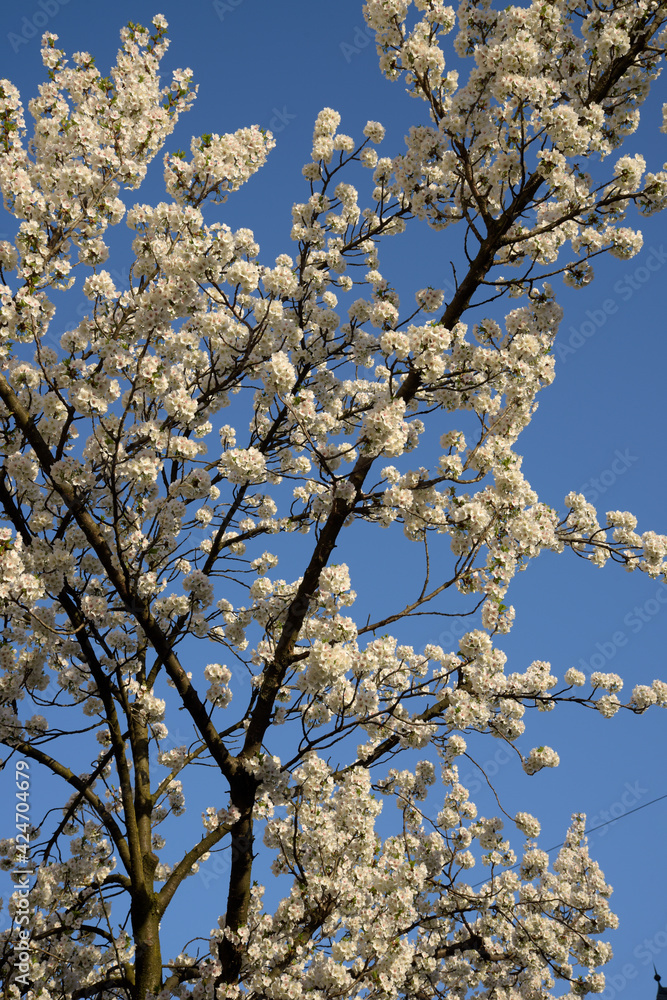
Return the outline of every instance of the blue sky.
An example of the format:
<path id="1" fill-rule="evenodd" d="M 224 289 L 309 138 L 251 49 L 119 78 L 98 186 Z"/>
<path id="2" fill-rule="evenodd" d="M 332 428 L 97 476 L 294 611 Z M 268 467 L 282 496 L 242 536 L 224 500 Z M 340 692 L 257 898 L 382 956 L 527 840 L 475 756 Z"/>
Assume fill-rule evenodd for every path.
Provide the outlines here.
<path id="1" fill-rule="evenodd" d="M 218 210 L 221 222 L 254 229 L 265 262 L 290 249 L 290 205 L 306 196 L 300 167 L 308 159 L 314 118 L 324 105 L 342 112 L 341 130 L 358 137 L 367 119 L 377 119 L 388 127 L 380 155 L 401 153 L 407 127 L 425 120 L 425 106 L 382 78 L 364 24 L 360 0 L 337 0 L 336 5 L 305 0 L 198 0 L 194 3 L 124 0 L 104 4 L 73 0 L 31 0 L 4 16 L 0 47 L 4 74 L 29 98 L 42 78 L 38 39 L 44 30 L 56 32 L 65 51 L 90 50 L 103 72 L 114 61 L 120 27 L 129 20 L 147 23 L 157 11 L 168 17 L 172 46 L 166 64 L 192 67 L 200 89 L 194 109 L 182 119 L 169 148 L 188 147 L 191 134 L 226 132 L 255 123 L 272 130 L 278 143 L 262 173 Z M 667 241 L 664 218 L 641 220 L 645 248 L 634 260 L 597 262 L 595 283 L 580 293 L 554 283 L 565 314 L 561 329 L 556 382 L 541 394 L 539 411 L 516 448 L 525 456 L 523 470 L 542 500 L 560 509 L 569 490 L 584 492 L 600 509 L 632 510 L 639 518 L 639 530 L 667 531 L 664 458 L 667 433 L 664 412 L 666 362 L 664 292 L 667 281 Z M 665 718 L 657 709 L 640 717 L 625 715 L 609 720 L 571 708 L 530 718 L 526 746 L 546 742 L 560 752 L 561 767 L 527 779 L 492 740 L 478 741 L 478 758 L 494 781 L 509 813 L 525 808 L 543 820 L 543 847 L 561 842 L 572 811 L 586 811 L 591 825 L 617 820 L 590 836 L 591 851 L 616 889 L 612 904 L 620 919 L 605 999 L 653 997 L 652 959 L 667 977 L 666 800 L 628 816 L 630 811 L 667 792 Z M 514 631 L 498 644 L 510 655 L 509 670 L 522 670 L 534 659 L 548 660 L 559 676 L 570 666 L 616 671 L 626 678 L 626 688 L 666 675 L 667 587 L 612 565 L 601 571 L 569 554 L 562 557 L 542 556 L 514 580 L 508 596 L 518 613 Z M 450 276 L 448 259 L 459 254 L 457 229 L 437 234 L 416 223 L 404 239 L 386 242 L 380 267 L 409 302 L 412 291 L 430 284 L 442 288 Z M 395 607 L 407 557 L 400 543 L 389 545 L 377 532 L 370 540 L 355 539 L 359 560 L 348 550 L 355 588 L 371 608 Z M 666 137 L 658 132 L 660 105 L 657 92 L 645 107 L 641 131 L 629 141 L 627 152 L 643 151 L 650 169 L 663 167 Z M 183 903 L 203 914 L 196 932 L 206 934 L 222 899 L 222 880 L 197 878 L 188 883 Z M 410 635 L 415 648 L 434 641 L 455 649 L 457 633 L 437 620 Z M 158 200 L 162 197 L 157 170 L 138 200 Z M 482 788 L 476 798 L 482 812 L 494 809 Z M 472 766 L 461 773 L 479 780 Z"/>

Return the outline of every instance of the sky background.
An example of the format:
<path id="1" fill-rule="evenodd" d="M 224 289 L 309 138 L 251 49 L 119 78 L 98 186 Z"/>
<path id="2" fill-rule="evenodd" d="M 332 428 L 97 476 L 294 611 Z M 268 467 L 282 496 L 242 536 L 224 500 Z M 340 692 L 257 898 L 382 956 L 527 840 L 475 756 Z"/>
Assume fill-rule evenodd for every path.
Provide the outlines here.
<path id="1" fill-rule="evenodd" d="M 278 143 L 261 173 L 217 211 L 220 222 L 252 228 L 261 247 L 260 262 L 270 265 L 277 254 L 293 250 L 289 237 L 291 203 L 308 197 L 300 168 L 308 160 L 314 119 L 321 108 L 330 105 L 342 114 L 341 130 L 358 138 L 367 119 L 379 120 L 388 128 L 380 155 L 397 155 L 408 127 L 426 120 L 426 106 L 381 77 L 358 0 L 338 0 L 335 4 L 306 0 L 193 0 L 189 3 L 118 0 L 112 4 L 46 0 L 5 10 L 0 46 L 2 73 L 18 86 L 26 102 L 43 78 L 38 41 L 44 29 L 56 33 L 65 51 L 90 50 L 104 74 L 115 59 L 119 28 L 129 20 L 147 24 L 158 11 L 167 17 L 172 44 L 166 68 L 191 66 L 200 92 L 192 111 L 182 118 L 166 148 L 188 148 L 191 134 L 230 132 L 253 123 L 272 130 Z M 667 531 L 665 504 L 665 287 L 667 283 L 667 242 L 664 216 L 641 220 L 645 248 L 633 261 L 597 261 L 595 282 L 579 293 L 553 282 L 565 313 L 556 349 L 557 381 L 540 395 L 540 410 L 517 444 L 525 474 L 543 501 L 561 510 L 569 490 L 583 492 L 600 510 L 631 510 L 639 518 L 639 530 Z M 665 846 L 667 799 L 628 815 L 667 792 L 665 717 L 657 708 L 641 717 L 624 714 L 611 720 L 569 708 L 529 717 L 525 747 L 548 743 L 560 753 L 561 767 L 527 778 L 495 740 L 477 740 L 477 757 L 496 786 L 509 814 L 523 808 L 541 818 L 543 848 L 562 841 L 572 811 L 586 811 L 591 827 L 612 818 L 617 821 L 590 835 L 591 851 L 615 889 L 613 908 L 620 918 L 604 999 L 653 997 L 652 959 L 667 978 L 667 896 Z M 613 564 L 601 571 L 568 553 L 559 558 L 544 554 L 514 580 L 508 595 L 518 614 L 512 633 L 497 642 L 509 655 L 508 670 L 523 670 L 534 659 L 548 660 L 560 677 L 568 667 L 620 672 L 628 688 L 666 675 L 667 589 L 641 574 L 628 574 Z M 459 254 L 457 228 L 438 234 L 415 222 L 404 238 L 384 241 L 379 266 L 409 305 L 414 291 L 429 284 L 443 288 L 450 278 L 449 259 Z M 365 539 L 358 531 L 343 556 L 349 563 L 361 605 L 394 610 L 410 580 L 405 546 L 376 532 Z M 177 918 L 197 910 L 196 933 L 206 933 L 225 903 L 213 862 L 184 888 Z M 644 152 L 650 169 L 660 169 L 666 159 L 657 89 L 644 110 L 642 127 L 623 152 Z M 453 649 L 462 630 L 419 618 L 402 636 L 419 648 L 432 641 Z M 462 764 L 461 771 L 483 813 L 496 812 L 473 768 Z M 124 200 L 154 201 L 162 199 L 159 165 L 145 188 Z M 129 231 L 117 237 L 129 246 Z"/>

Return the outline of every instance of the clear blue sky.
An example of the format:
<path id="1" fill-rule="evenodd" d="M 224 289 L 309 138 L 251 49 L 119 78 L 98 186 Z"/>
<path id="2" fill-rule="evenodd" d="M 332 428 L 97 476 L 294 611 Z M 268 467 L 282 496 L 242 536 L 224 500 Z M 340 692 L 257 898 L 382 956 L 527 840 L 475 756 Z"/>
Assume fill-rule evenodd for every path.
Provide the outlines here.
<path id="1" fill-rule="evenodd" d="M 381 155 L 400 153 L 408 126 L 424 120 L 426 108 L 380 77 L 374 45 L 367 41 L 360 0 L 338 0 L 335 4 L 302 0 L 198 0 L 194 2 L 121 0 L 108 4 L 71 0 L 31 0 L 3 16 L 2 70 L 29 99 L 42 77 L 38 40 L 44 30 L 56 32 L 65 51 L 90 50 L 104 73 L 116 55 L 119 28 L 129 20 L 147 23 L 159 11 L 168 18 L 172 43 L 167 66 L 191 66 L 201 90 L 194 108 L 181 122 L 170 146 L 187 148 L 191 134 L 226 132 L 255 123 L 274 131 L 278 143 L 262 173 L 220 209 L 220 220 L 254 229 L 266 263 L 289 248 L 291 202 L 306 197 L 300 170 L 308 158 L 314 118 L 324 105 L 342 112 L 342 130 L 357 137 L 368 118 L 382 121 L 389 131 Z M 667 280 L 667 240 L 664 217 L 641 221 L 646 247 L 629 263 L 611 259 L 596 266 L 597 280 L 583 292 L 569 292 L 556 282 L 564 312 L 555 384 L 542 393 L 539 411 L 516 448 L 525 456 L 524 472 L 543 500 L 560 509 L 569 490 L 583 491 L 601 509 L 630 509 L 639 517 L 639 530 L 667 531 L 664 458 L 667 433 L 664 414 L 666 351 L 664 293 Z M 665 718 L 657 709 L 639 718 L 627 714 L 607 722 L 595 714 L 565 710 L 531 718 L 525 745 L 549 743 L 561 754 L 561 767 L 529 779 L 505 760 L 496 741 L 479 743 L 479 761 L 486 762 L 509 812 L 525 808 L 543 820 L 543 847 L 561 842 L 572 811 L 587 811 L 590 825 L 618 817 L 617 823 L 591 835 L 591 850 L 615 889 L 613 907 L 620 917 L 605 1000 L 653 997 L 651 955 L 667 977 L 667 895 L 665 849 L 667 800 L 627 817 L 627 812 L 667 792 Z M 548 660 L 561 676 L 569 666 L 617 671 L 626 678 L 626 688 L 666 675 L 667 589 L 639 574 L 629 575 L 612 565 L 601 571 L 570 555 L 542 557 L 516 579 L 508 595 L 517 610 L 516 628 L 501 644 L 510 656 L 509 670 L 522 670 L 534 659 Z M 385 245 L 381 268 L 408 301 L 412 291 L 430 284 L 441 288 L 449 276 L 449 257 L 459 253 L 457 229 L 438 234 L 416 225 L 410 238 Z M 354 587 L 372 607 L 395 602 L 376 582 L 396 580 L 402 555 L 376 534 L 356 566 L 349 551 Z M 628 143 L 628 152 L 642 151 L 654 170 L 667 159 L 657 91 L 645 109 L 641 132 Z M 222 904 L 221 881 L 191 880 L 183 903 L 204 916 L 194 933 L 206 934 Z M 456 639 L 436 622 L 411 637 L 416 648 L 433 641 L 456 648 Z M 138 200 L 160 200 L 157 180 Z M 482 791 L 476 797 L 483 813 L 494 810 Z"/>

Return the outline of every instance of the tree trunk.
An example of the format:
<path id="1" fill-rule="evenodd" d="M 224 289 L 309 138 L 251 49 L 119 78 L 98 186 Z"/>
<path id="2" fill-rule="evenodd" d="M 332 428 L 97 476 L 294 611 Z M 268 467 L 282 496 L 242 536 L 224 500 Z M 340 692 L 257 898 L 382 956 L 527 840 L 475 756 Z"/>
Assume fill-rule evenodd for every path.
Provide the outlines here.
<path id="1" fill-rule="evenodd" d="M 151 853 L 144 860 L 145 886 L 134 896 L 132 906 L 132 920 L 133 934 L 136 947 L 135 958 L 135 984 L 133 992 L 133 1000 L 144 1000 L 149 993 L 158 993 L 162 986 L 162 965 L 159 930 L 159 918 L 156 892 L 152 889 L 154 872 L 158 861 L 156 855 Z"/>

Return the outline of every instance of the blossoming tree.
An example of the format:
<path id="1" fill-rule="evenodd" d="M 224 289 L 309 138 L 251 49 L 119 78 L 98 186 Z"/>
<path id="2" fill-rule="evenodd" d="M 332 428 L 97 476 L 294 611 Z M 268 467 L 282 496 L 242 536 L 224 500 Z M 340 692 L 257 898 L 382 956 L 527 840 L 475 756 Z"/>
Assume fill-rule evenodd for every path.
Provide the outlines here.
<path id="1" fill-rule="evenodd" d="M 287 997 L 544 997 L 562 979 L 572 997 L 599 991 L 610 948 L 599 936 L 615 924 L 604 877 L 588 853 L 579 815 L 552 867 L 537 842 L 539 822 L 524 811 L 513 817 L 512 846 L 498 817 L 479 817 L 456 768 L 471 730 L 507 742 L 528 774 L 559 763 L 554 749 L 519 750 L 525 712 L 573 701 L 611 717 L 620 707 L 620 677 L 569 670 L 560 681 L 544 661 L 510 674 L 494 638 L 510 630 L 514 610 L 503 602 L 513 575 L 545 549 L 664 576 L 667 541 L 621 510 L 599 516 L 580 494 L 569 493 L 560 512 L 539 499 L 522 474 L 516 442 L 554 373 L 552 348 L 562 314 L 545 279 L 561 272 L 572 286 L 587 285 L 598 253 L 630 258 L 641 246 L 641 235 L 622 224 L 631 206 L 647 214 L 666 207 L 667 175 L 618 150 L 635 128 L 667 42 L 667 2 L 548 0 L 497 10 L 490 0 L 463 0 L 457 14 L 440 0 L 367 0 L 363 14 L 376 35 L 381 70 L 424 101 L 430 116 L 410 130 L 404 154 L 377 157 L 384 127 L 369 121 L 359 141 L 338 132 L 339 114 L 326 108 L 317 117 L 304 201 L 293 208 L 292 249 L 265 265 L 250 229 L 231 230 L 208 211 L 262 167 L 274 141 L 257 127 L 203 136 L 164 160 L 166 200 L 154 206 L 127 201 L 195 94 L 188 70 L 161 88 L 157 69 L 167 46 L 165 18 L 125 28 L 116 68 L 104 79 L 86 52 L 68 62 L 50 33 L 42 41 L 48 80 L 28 107 L 35 123 L 29 140 L 18 91 L 0 82 L 0 181 L 6 210 L 17 220 L 16 240 L 0 244 L 1 626 L 0 733 L 7 775 L 39 767 L 64 789 L 61 812 L 1 844 L 5 869 L 35 868 L 28 915 L 20 890 L 8 902 L 11 926 L 0 935 L 0 976 L 6 998 Z M 351 525 L 374 537 L 399 524 L 409 540 L 450 555 L 451 567 L 402 609 L 389 604 L 380 621 L 353 620 L 350 570 L 331 558 Z M 450 296 L 426 287 L 407 308 L 379 271 L 379 244 L 417 220 L 458 237 L 466 259 Z M 221 848 L 229 854 L 223 910 L 205 951 L 162 954 L 159 924 L 198 865 Z M 444 608 L 454 592 L 482 616 L 454 650 L 401 644 L 384 630 L 416 614 Z M 124 219 L 135 233 L 128 288 L 118 292 L 107 269 L 106 229 Z M 58 292 L 79 280 L 89 301 L 87 315 L 71 330 L 54 320 Z M 187 832 L 183 806 L 190 773 L 206 762 L 210 804 Z M 265 849 L 285 895 L 269 906 L 254 878 L 255 859 Z M 667 683 L 636 687 L 624 706 L 635 713 L 667 702 Z M 294 532 L 289 579 L 277 578 L 270 537 Z M 446 67 L 441 43 L 453 31 L 457 55 L 474 63 L 465 86 Z M 382 836 L 377 820 L 388 798 L 400 805 L 401 827 Z M 195 735 L 181 747 L 168 734 L 178 707 Z M 500 323 L 484 303 L 505 295 L 518 300 Z M 361 196 L 344 178 L 362 165 L 373 182 Z M 178 855 L 162 832 L 176 831 L 187 847 Z M 232 665 L 209 663 L 212 639 Z M 93 746 L 88 773 L 76 765 Z"/>

